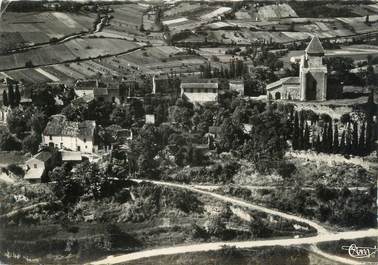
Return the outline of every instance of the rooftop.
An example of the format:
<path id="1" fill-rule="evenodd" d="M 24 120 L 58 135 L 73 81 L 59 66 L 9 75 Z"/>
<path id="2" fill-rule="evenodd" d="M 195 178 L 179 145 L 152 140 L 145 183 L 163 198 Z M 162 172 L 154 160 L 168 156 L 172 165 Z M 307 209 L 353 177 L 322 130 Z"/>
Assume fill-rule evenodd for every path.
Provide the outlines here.
<path id="1" fill-rule="evenodd" d="M 54 115 L 48 123 L 43 133 L 44 135 L 61 136 L 82 136 L 82 137 L 86 136 L 90 137 L 94 135 L 94 132 L 96 125 L 95 121 L 88 120 L 81 122 L 68 121 L 64 115 Z"/>
<path id="2" fill-rule="evenodd" d="M 318 37 L 316 36 L 314 36 L 305 50 L 306 53 L 310 55 L 324 55 L 325 53 L 325 52 L 321 43 Z"/>
<path id="3" fill-rule="evenodd" d="M 214 89 L 218 89 L 218 83 L 181 83 L 181 88 L 185 89 L 190 88 L 197 88 L 201 89 L 206 88 Z"/>
<path id="4" fill-rule="evenodd" d="M 275 82 L 268 84 L 266 88 L 268 90 L 275 88 L 279 86 L 286 85 L 298 85 L 300 84 L 299 79 L 299 77 L 285 77 L 287 78 L 283 78 Z"/>

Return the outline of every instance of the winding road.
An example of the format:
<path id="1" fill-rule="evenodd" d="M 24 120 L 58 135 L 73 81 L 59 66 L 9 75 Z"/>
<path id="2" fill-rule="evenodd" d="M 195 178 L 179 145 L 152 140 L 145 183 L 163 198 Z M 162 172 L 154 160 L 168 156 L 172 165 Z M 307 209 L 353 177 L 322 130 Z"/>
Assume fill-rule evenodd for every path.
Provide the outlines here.
<path id="1" fill-rule="evenodd" d="M 316 229 L 318 233 L 316 236 L 301 238 L 278 239 L 264 240 L 229 242 L 224 242 L 204 243 L 180 246 L 176 246 L 157 249 L 146 250 L 117 256 L 109 256 L 103 259 L 89 263 L 93 265 L 108 264 L 117 264 L 140 259 L 165 255 L 169 255 L 219 250 L 225 247 L 248 248 L 278 246 L 311 245 L 310 250 L 315 253 L 337 263 L 352 264 L 364 264 L 357 261 L 349 259 L 326 253 L 320 250 L 315 244 L 323 242 L 334 241 L 342 239 L 356 239 L 366 237 L 378 237 L 378 229 L 373 229 L 335 233 L 329 231 L 321 225 L 308 219 L 296 216 L 253 204 L 234 198 L 195 188 L 189 185 L 158 181 L 132 179 L 138 183 L 143 181 L 159 185 L 188 190 L 197 193 L 207 195 L 226 202 L 239 206 L 260 211 L 287 219 L 305 223 Z"/>

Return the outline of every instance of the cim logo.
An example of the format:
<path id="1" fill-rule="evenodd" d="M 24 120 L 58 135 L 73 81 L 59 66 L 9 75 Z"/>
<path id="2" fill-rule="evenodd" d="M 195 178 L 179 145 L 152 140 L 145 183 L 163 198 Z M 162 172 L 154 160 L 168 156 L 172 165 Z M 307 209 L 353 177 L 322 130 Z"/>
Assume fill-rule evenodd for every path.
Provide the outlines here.
<path id="1" fill-rule="evenodd" d="M 351 257 L 356 258 L 366 258 L 375 257 L 376 255 L 377 250 L 377 246 L 371 247 L 359 247 L 355 244 L 351 244 L 350 246 L 342 246 L 341 248 L 344 250 L 348 250 L 348 253 Z"/>

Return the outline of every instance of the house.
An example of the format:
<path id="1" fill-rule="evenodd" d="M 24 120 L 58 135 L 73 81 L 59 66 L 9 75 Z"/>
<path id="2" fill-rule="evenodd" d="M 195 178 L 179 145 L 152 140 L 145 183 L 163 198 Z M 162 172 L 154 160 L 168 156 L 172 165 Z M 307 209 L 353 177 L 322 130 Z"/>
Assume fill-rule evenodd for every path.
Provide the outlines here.
<path id="1" fill-rule="evenodd" d="M 51 118 L 43 132 L 43 144 L 61 149 L 65 149 L 73 151 L 77 151 L 83 153 L 92 153 L 97 151 L 97 147 L 94 142 L 96 127 L 96 122 L 94 121 L 88 120 L 81 122 L 68 121 L 66 117 L 63 115 L 58 114 L 51 117 Z"/>
<path id="2" fill-rule="evenodd" d="M 218 82 L 211 79 L 209 80 L 201 80 L 198 82 L 182 82 L 180 86 L 181 90 L 181 97 L 186 99 L 190 102 L 194 103 L 195 104 L 201 104 L 213 102 L 217 102 L 218 98 Z"/>
<path id="3" fill-rule="evenodd" d="M 41 151 L 25 162 L 27 170 L 26 171 L 24 177 L 25 180 L 27 180 L 32 183 L 38 183 L 46 181 L 47 173 L 51 170 L 58 164 L 59 160 L 58 154 L 57 152 L 45 151 Z"/>
<path id="4" fill-rule="evenodd" d="M 114 103 L 119 104 L 123 101 L 125 94 L 117 81 L 109 81 L 105 82 L 96 79 L 92 80 L 78 80 L 75 85 L 74 89 L 75 93 L 78 98 L 82 98 L 91 99 L 91 98 L 102 101 L 110 102 Z"/>
<path id="5" fill-rule="evenodd" d="M 308 101 L 312 100 L 317 101 L 324 101 L 328 99 L 327 82 L 327 67 L 323 63 L 324 50 L 318 37 L 313 37 L 300 60 L 299 75 L 298 77 L 286 77 L 266 86 L 268 98 L 278 100 L 282 99 L 287 100 L 293 100 Z"/>

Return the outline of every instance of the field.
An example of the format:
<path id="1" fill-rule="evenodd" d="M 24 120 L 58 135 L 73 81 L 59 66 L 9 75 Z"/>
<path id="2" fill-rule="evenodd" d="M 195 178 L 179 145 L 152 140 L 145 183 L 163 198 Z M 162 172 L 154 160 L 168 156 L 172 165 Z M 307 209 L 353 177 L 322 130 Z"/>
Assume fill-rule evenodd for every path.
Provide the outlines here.
<path id="1" fill-rule="evenodd" d="M 53 38 L 59 38 L 81 32 L 87 32 L 92 28 L 94 19 L 93 14 L 77 14 L 54 12 L 38 12 L 22 13 L 6 12 L 3 16 L 0 25 L 0 36 L 2 41 L 0 43 L 0 52 L 10 48 L 22 47 L 36 44 L 49 42 Z"/>
<path id="2" fill-rule="evenodd" d="M 146 7 L 138 4 L 126 4 L 122 5 L 115 5 L 111 7 L 115 10 L 112 14 L 115 17 L 111 21 L 109 29 L 121 32 L 133 33 L 138 34 L 141 27 L 143 14 L 147 9 Z"/>
<path id="3" fill-rule="evenodd" d="M 287 4 L 281 4 L 277 5 L 269 5 L 261 7 L 258 10 L 258 18 L 261 20 L 271 20 L 289 17 L 298 17 L 298 16 L 294 10 Z"/>
<path id="4" fill-rule="evenodd" d="M 4 55 L 0 56 L 0 72 L 8 69 L 23 68 L 33 66 L 42 66 L 52 64 L 56 64 L 74 60 L 77 59 L 86 59 L 111 54 L 116 54 L 128 51 L 139 46 L 135 43 L 124 40 L 112 39 L 90 38 L 79 38 L 77 39 L 73 39 L 62 44 L 52 45 L 10 55 Z"/>

